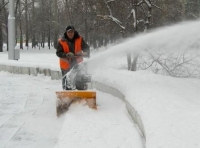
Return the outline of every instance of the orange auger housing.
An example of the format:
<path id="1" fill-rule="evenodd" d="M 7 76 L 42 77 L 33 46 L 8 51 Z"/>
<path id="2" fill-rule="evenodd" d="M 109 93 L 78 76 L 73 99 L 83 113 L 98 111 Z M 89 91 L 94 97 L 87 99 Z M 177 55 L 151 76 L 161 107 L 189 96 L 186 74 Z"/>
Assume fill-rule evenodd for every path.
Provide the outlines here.
<path id="1" fill-rule="evenodd" d="M 93 109 L 97 109 L 96 102 L 96 92 L 91 90 L 63 90 L 65 91 L 60 91 L 56 92 L 57 98 L 58 98 L 57 101 L 57 106 L 56 108 L 57 112 L 57 116 L 59 116 L 68 110 L 68 106 L 69 107 L 71 103 L 76 102 L 80 100 L 85 100 L 88 106 Z"/>

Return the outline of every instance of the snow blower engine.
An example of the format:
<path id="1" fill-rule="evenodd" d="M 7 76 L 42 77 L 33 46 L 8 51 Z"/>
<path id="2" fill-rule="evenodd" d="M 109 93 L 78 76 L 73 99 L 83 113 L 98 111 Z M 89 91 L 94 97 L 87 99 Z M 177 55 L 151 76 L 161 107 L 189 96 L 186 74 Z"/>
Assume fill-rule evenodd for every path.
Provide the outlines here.
<path id="1" fill-rule="evenodd" d="M 90 76 L 87 72 L 86 66 L 87 68 L 86 63 L 82 62 L 74 66 L 63 78 L 65 77 L 65 83 L 63 87 L 65 90 L 57 92 L 56 91 L 57 97 L 57 116 L 61 115 L 62 113 L 66 112 L 66 111 L 72 102 L 74 102 L 78 100 L 85 100 L 90 108 L 96 109 L 96 92 L 88 89 L 90 86 L 90 88 L 92 87 L 91 82 L 92 84 L 91 74 Z"/>
<path id="2" fill-rule="evenodd" d="M 66 77 L 65 81 L 64 88 L 67 88 L 64 90 L 86 90 L 88 89 L 88 85 L 91 84 L 91 75 L 87 74 L 86 69 L 86 65 L 85 63 L 81 63 L 76 65 L 63 77 Z"/>

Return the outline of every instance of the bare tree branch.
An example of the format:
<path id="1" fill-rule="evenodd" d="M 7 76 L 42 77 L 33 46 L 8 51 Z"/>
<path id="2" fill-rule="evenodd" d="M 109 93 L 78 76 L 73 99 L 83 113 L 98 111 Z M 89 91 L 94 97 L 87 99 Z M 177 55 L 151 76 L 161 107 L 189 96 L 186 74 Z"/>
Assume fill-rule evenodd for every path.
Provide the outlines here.
<path id="1" fill-rule="evenodd" d="M 0 13 L 3 9 L 9 2 L 6 3 L 2 6 L 0 8 Z"/>

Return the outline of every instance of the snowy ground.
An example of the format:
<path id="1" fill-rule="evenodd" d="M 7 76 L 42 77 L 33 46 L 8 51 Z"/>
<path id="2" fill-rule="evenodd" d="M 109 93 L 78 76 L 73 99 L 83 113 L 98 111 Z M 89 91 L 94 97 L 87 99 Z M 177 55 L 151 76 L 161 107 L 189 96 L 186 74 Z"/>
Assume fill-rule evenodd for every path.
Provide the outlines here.
<path id="1" fill-rule="evenodd" d="M 60 88 L 60 81 L 53 81 L 48 77 L 41 75 L 37 77 L 24 75 L 15 75 L 4 72 L 0 72 L 0 91 L 1 89 L 0 98 L 0 148 L 20 148 L 24 147 L 29 148 L 52 148 L 56 146 L 58 148 L 70 147 L 79 148 L 85 147 L 90 148 L 97 147 L 108 147 L 112 148 L 117 147 L 121 147 L 125 148 L 132 147 L 143 148 L 141 137 L 138 133 L 137 129 L 130 119 L 122 101 L 107 94 L 97 92 L 98 96 L 97 102 L 98 106 L 98 110 L 91 110 L 84 102 L 81 104 L 72 104 L 69 111 L 63 116 L 59 118 L 56 117 L 55 103 L 56 97 L 54 92 Z"/>
<path id="2" fill-rule="evenodd" d="M 48 77 L 40 76 L 36 77 L 24 75 L 15 75 L 4 72 L 0 72 L 0 127 L 0 148 L 10 148 L 17 147 L 15 148 L 30 147 L 34 148 L 36 147 L 40 148 L 45 147 L 52 147 L 56 144 L 59 133 L 62 126 L 63 118 L 56 118 L 55 105 L 54 91 L 56 88 L 56 81 L 51 81 Z"/>
<path id="3" fill-rule="evenodd" d="M 122 49 L 129 49 L 134 47 L 138 50 L 160 50 L 173 52 L 174 51 L 186 49 L 198 53 L 200 49 L 200 21 L 190 23 L 186 23 L 172 27 L 168 27 L 163 30 L 152 33 L 145 36 L 141 36 L 110 48 L 106 51 L 100 54 L 94 55 L 88 61 L 89 69 L 92 74 L 94 79 L 116 88 L 122 92 L 138 112 L 143 122 L 146 134 L 146 148 L 200 148 L 200 79 L 191 78 L 185 79 L 153 74 L 148 71 L 142 71 L 132 72 L 122 69 L 126 62 L 126 58 Z M 43 76 L 35 77 L 14 75 L 1 72 L 0 89 L 1 101 L 6 103 L 1 103 L 1 106 L 8 107 L 8 113 L 2 112 L 7 110 L 2 108 L 0 113 L 2 120 L 0 131 L 8 126 L 7 130 L 9 136 L 2 136 L 9 142 L 5 145 L 12 147 L 14 144 L 15 136 L 18 137 L 20 133 L 34 133 L 30 131 L 36 129 L 35 132 L 35 141 L 40 141 L 40 127 L 34 128 L 32 123 L 40 119 L 35 118 L 37 112 L 44 118 L 46 118 L 46 113 L 49 113 L 50 122 L 56 126 L 51 126 L 53 135 L 49 134 L 46 138 L 53 139 L 51 144 L 58 148 L 62 148 L 67 146 L 76 148 L 83 147 L 107 147 L 112 148 L 143 147 L 142 140 L 136 129 L 129 119 L 123 103 L 119 100 L 101 92 L 97 92 L 98 98 L 99 110 L 95 111 L 89 109 L 84 104 L 80 105 L 76 104 L 72 105 L 68 113 L 58 121 L 55 117 L 55 112 L 52 111 L 53 101 L 55 97 L 52 91 L 60 87 L 60 81 L 52 81 L 42 77 Z M 34 64 L 42 66 L 47 66 L 51 68 L 58 68 L 58 60 L 55 54 L 55 50 L 26 50 L 22 51 L 20 60 L 13 64 Z M 39 98 L 46 98 L 43 100 L 49 99 L 49 103 L 45 104 L 39 99 L 35 99 L 37 106 L 33 112 L 26 111 L 26 107 L 24 107 L 24 101 L 31 93 L 26 96 L 27 92 L 31 92 L 34 90 L 26 87 L 30 79 L 35 79 L 31 84 L 37 80 L 40 86 L 32 86 L 36 89 L 43 90 L 44 94 L 40 94 Z M 9 122 L 9 119 L 13 117 L 14 111 L 20 115 L 17 119 L 16 126 L 19 126 L 14 131 L 10 131 L 10 127 L 16 127 L 12 125 L 3 123 Z M 22 92 L 15 88 L 11 82 L 9 77 L 14 77 L 14 82 L 19 83 L 18 77 L 28 79 L 23 81 Z M 11 62 L 7 60 L 7 52 L 0 53 L 0 63 L 5 63 L 10 64 Z M 4 100 L 8 97 L 14 95 L 10 92 L 9 85 L 14 90 L 15 96 L 19 95 L 18 99 Z M 19 145 L 24 143 L 20 141 L 26 141 L 26 137 L 32 136 L 22 136 L 21 140 L 16 140 Z M 11 119 L 11 123 L 16 122 Z M 26 113 L 31 115 L 24 116 Z M 18 101 L 23 103 L 17 104 Z M 32 93 L 32 96 L 37 95 Z"/>

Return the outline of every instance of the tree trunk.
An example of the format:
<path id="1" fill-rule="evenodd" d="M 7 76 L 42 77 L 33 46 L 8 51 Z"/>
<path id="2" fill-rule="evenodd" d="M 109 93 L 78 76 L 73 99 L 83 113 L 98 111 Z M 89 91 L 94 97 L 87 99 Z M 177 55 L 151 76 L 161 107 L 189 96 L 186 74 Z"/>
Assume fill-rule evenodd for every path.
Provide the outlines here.
<path id="1" fill-rule="evenodd" d="M 50 32 L 51 28 L 50 27 L 50 23 L 48 26 L 48 44 L 49 50 L 51 45 L 50 40 Z"/>
<path id="2" fill-rule="evenodd" d="M 35 49 L 36 44 L 35 31 L 35 26 L 36 28 L 35 23 L 35 0 L 32 0 L 32 20 L 31 18 L 32 22 L 31 32 L 32 36 L 32 49 L 34 47 Z"/>
<path id="3" fill-rule="evenodd" d="M 3 52 L 3 41 L 2 28 L 2 20 L 0 20 L 0 52 Z M 1 15 L 0 14 L 0 16 L 1 16 Z"/>
<path id="4" fill-rule="evenodd" d="M 185 17 L 186 9 L 186 0 L 180 0 L 182 7 L 181 13 L 182 15 L 182 19 L 184 20 L 186 16 Z"/>
<path id="5" fill-rule="evenodd" d="M 136 71 L 137 63 L 138 56 L 134 55 L 133 56 L 133 62 L 131 57 L 131 53 L 130 51 L 127 55 L 128 69 L 128 70 L 135 71 Z M 135 17 L 133 21 L 134 21 L 136 20 L 137 21 L 137 7 L 138 0 L 133 0 L 131 1 L 132 3 L 132 10 L 133 8 L 135 12 L 135 16 L 132 17 Z M 138 27 L 137 22 L 135 22 L 134 22 L 135 26 L 134 27 L 134 33 L 137 33 L 138 31 Z"/>
<path id="6" fill-rule="evenodd" d="M 20 0 L 17 0 L 16 2 L 15 11 L 14 16 L 15 14 L 15 20 L 16 18 L 15 22 L 20 22 L 19 21 L 18 19 L 20 19 L 16 16 L 18 16 L 18 11 L 20 14 L 20 11 L 18 9 L 20 2 Z M 15 29 L 15 42 L 17 46 L 18 38 L 18 29 Z M 15 28 L 17 28 L 18 24 L 16 23 L 15 24 Z"/>
<path id="7" fill-rule="evenodd" d="M 3 30 L 2 25 L 3 20 L 2 17 L 2 13 L 1 9 L 4 9 L 0 7 L 0 52 L 3 52 L 3 38 L 2 31 L 3 33 L 2 28 Z M 0 2 L 0 5 L 2 5 L 2 2 Z"/>
<path id="8" fill-rule="evenodd" d="M 127 57 L 128 70 L 131 70 L 131 56 L 130 52 L 128 52 Z"/>
<path id="9" fill-rule="evenodd" d="M 147 19 L 147 23 L 145 23 L 146 28 L 145 31 L 147 31 L 150 27 L 151 18 L 152 14 L 151 15 L 152 11 L 152 7 L 150 6 L 149 6 L 148 6 Z M 151 1 L 149 1 L 149 4 L 151 5 Z"/>
<path id="10" fill-rule="evenodd" d="M 6 26 L 6 38 L 7 48 L 7 52 L 9 48 L 8 47 L 8 16 L 7 12 L 6 7 L 3 8 L 4 18 L 4 23 Z M 3 5 L 5 5 L 5 0 L 2 1 Z"/>
<path id="11" fill-rule="evenodd" d="M 23 49 L 23 40 L 22 27 L 21 20 L 20 22 L 20 49 Z"/>
<path id="12" fill-rule="evenodd" d="M 54 15 L 54 19 L 55 23 L 54 23 L 56 27 L 54 28 L 56 28 L 54 32 L 54 48 L 57 48 L 58 37 L 59 31 L 59 24 L 58 26 L 59 22 L 58 11 L 58 7 L 57 0 L 54 0 L 54 12 L 55 10 Z"/>
<path id="13" fill-rule="evenodd" d="M 88 2 L 89 1 L 85 0 L 85 41 L 88 42 L 88 26 L 87 17 L 88 13 L 87 15 L 88 3 Z"/>
<path id="14" fill-rule="evenodd" d="M 19 20 L 20 18 L 19 22 L 20 36 L 20 49 L 23 49 L 23 38 L 22 25 L 22 20 L 21 16 L 22 18 L 21 11 L 21 1 L 19 1 Z"/>
<path id="15" fill-rule="evenodd" d="M 96 36 L 95 29 L 92 34 L 91 41 L 91 43 L 94 49 L 98 48 L 97 47 L 96 40 Z"/>
<path id="16" fill-rule="evenodd" d="M 47 29 L 48 33 L 48 46 L 50 50 L 51 44 L 51 22 L 50 24 L 51 20 L 52 13 L 52 9 L 51 4 L 48 8 L 48 19 L 49 23 L 48 26 L 48 31 Z"/>
<path id="17" fill-rule="evenodd" d="M 25 46 L 28 48 L 29 37 L 28 30 L 29 27 L 27 26 L 29 25 L 28 22 L 28 5 L 27 0 L 25 0 L 25 15 L 26 29 L 26 42 Z"/>
<path id="18" fill-rule="evenodd" d="M 131 64 L 131 69 L 129 70 L 133 71 L 136 71 L 137 69 L 137 64 L 138 56 L 135 52 L 135 55 L 133 55 L 133 60 Z"/>
<path id="19" fill-rule="evenodd" d="M 41 47 L 44 48 L 45 46 L 45 31 L 44 30 L 42 34 L 42 38 Z"/>

